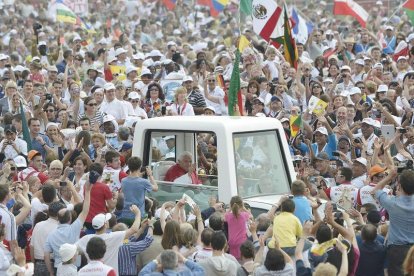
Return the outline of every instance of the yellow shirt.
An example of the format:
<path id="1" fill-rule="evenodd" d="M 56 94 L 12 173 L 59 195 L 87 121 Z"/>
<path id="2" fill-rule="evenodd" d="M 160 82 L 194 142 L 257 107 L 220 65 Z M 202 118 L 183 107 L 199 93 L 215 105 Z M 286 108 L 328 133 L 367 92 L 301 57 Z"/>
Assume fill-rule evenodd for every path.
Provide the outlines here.
<path id="1" fill-rule="evenodd" d="M 280 248 L 289 247 L 295 247 L 297 243 L 297 239 L 302 235 L 302 226 L 298 218 L 292 213 L 286 212 L 282 212 L 274 218 L 273 227 L 273 235 L 278 237 Z M 274 243 L 275 241 L 273 236 L 268 246 L 271 248 L 274 248 Z"/>

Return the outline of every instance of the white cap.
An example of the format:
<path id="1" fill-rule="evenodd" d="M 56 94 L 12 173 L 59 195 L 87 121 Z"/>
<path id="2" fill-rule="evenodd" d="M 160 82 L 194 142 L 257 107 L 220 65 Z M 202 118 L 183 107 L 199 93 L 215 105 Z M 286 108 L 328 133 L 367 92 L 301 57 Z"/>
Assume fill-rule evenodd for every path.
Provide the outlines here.
<path id="1" fill-rule="evenodd" d="M 122 48 L 118 48 L 115 52 L 115 56 L 117 56 L 124 53 L 127 53 L 127 49 L 126 51 L 125 49 L 121 47 Z"/>
<path id="2" fill-rule="evenodd" d="M 351 68 L 349 66 L 345 65 L 341 67 L 340 70 L 341 71 L 346 70 L 351 71 Z"/>
<path id="3" fill-rule="evenodd" d="M 387 26 L 386 25 L 384 29 L 387 30 L 391 30 L 392 32 L 393 28 L 393 27 L 388 25 Z"/>
<path id="4" fill-rule="evenodd" d="M 330 29 L 329 29 L 324 33 L 327 35 L 333 35 L 333 31 Z"/>
<path id="5" fill-rule="evenodd" d="M 209 110 L 215 113 L 215 108 L 211 106 L 206 106 L 206 108 L 205 106 L 203 110 L 206 111 L 204 110 Z"/>
<path id="6" fill-rule="evenodd" d="M 377 63 L 372 67 L 378 69 L 383 69 L 383 65 L 381 63 Z"/>
<path id="7" fill-rule="evenodd" d="M 327 136 L 328 136 L 328 132 L 326 128 L 324 127 L 321 127 L 317 128 L 314 132 L 314 134 L 318 132 Z"/>
<path id="8" fill-rule="evenodd" d="M 117 60 L 117 57 L 112 55 L 108 55 L 107 62 L 110 63 Z"/>
<path id="9" fill-rule="evenodd" d="M 258 97 L 257 97 L 253 99 L 253 102 L 257 100 L 261 102 L 263 104 L 264 104 L 264 100 L 262 98 Z"/>
<path id="10" fill-rule="evenodd" d="M 397 60 L 398 63 L 400 60 L 408 60 L 408 57 L 406 56 L 399 56 Z"/>
<path id="11" fill-rule="evenodd" d="M 133 91 L 134 92 L 130 92 L 128 95 L 128 98 L 131 99 L 141 99 L 141 97 L 137 92 Z"/>
<path id="12" fill-rule="evenodd" d="M 128 66 L 126 69 L 126 73 L 127 75 L 132 72 L 135 71 L 136 73 L 137 69 L 137 68 L 133 66 Z"/>
<path id="13" fill-rule="evenodd" d="M 164 65 L 167 65 L 172 63 L 174 62 L 170 59 L 166 59 L 162 61 L 163 66 Z"/>
<path id="14" fill-rule="evenodd" d="M 151 59 L 146 59 L 145 61 L 144 59 L 143 66 L 148 67 L 150 67 L 154 65 L 154 61 Z"/>
<path id="15" fill-rule="evenodd" d="M 365 63 L 363 59 L 356 59 L 355 61 L 355 65 L 356 64 L 363 66 L 365 65 Z"/>
<path id="16" fill-rule="evenodd" d="M 176 42 L 172 41 L 169 41 L 167 44 L 167 46 L 176 46 L 177 45 Z"/>
<path id="17" fill-rule="evenodd" d="M 155 57 L 159 56 L 157 57 L 162 57 L 162 55 L 160 51 L 155 49 L 156 50 L 152 50 L 149 55 L 151 57 Z"/>
<path id="18" fill-rule="evenodd" d="M 46 130 L 48 130 L 49 127 L 54 126 L 58 128 L 59 130 L 59 125 L 58 124 L 53 122 L 49 122 L 46 126 Z"/>
<path id="19" fill-rule="evenodd" d="M 109 82 L 105 84 L 103 88 L 107 91 L 108 90 L 112 90 L 116 89 L 114 84 L 110 82 Z"/>
<path id="20" fill-rule="evenodd" d="M 387 92 L 388 90 L 388 86 L 383 84 L 382 84 L 378 86 L 377 92 Z"/>
<path id="21" fill-rule="evenodd" d="M 59 254 L 61 258 L 62 262 L 66 262 L 73 258 L 77 252 L 77 246 L 73 244 L 65 243 L 66 244 L 62 244 L 59 249 Z"/>
<path id="22" fill-rule="evenodd" d="M 81 41 L 81 37 L 77 34 L 73 37 L 72 42 L 77 41 Z"/>
<path id="23" fill-rule="evenodd" d="M 125 121 L 124 126 L 129 127 L 127 128 L 132 128 L 134 123 L 142 119 L 140 118 L 142 117 L 134 116 L 127 116 L 126 120 Z"/>
<path id="24" fill-rule="evenodd" d="M 365 118 L 362 120 L 362 124 L 363 123 L 370 125 L 374 127 L 379 128 L 381 127 L 381 125 L 378 121 L 371 118 Z"/>
<path id="25" fill-rule="evenodd" d="M 0 53 L 0 60 L 4 60 L 9 58 L 9 56 L 2 53 Z"/>
<path id="26" fill-rule="evenodd" d="M 190 76 L 186 75 L 186 77 L 185 75 L 182 81 L 183 83 L 188 81 L 192 81 L 193 83 L 193 78 Z"/>
<path id="27" fill-rule="evenodd" d="M 280 119 L 281 124 L 282 123 L 291 121 L 287 118 L 284 118 Z"/>
<path id="28" fill-rule="evenodd" d="M 173 32 L 173 35 L 181 35 L 182 33 L 179 29 L 175 29 Z"/>
<path id="29" fill-rule="evenodd" d="M 27 167 L 27 163 L 25 158 L 23 156 L 19 155 L 17 156 L 16 156 L 13 160 L 16 165 L 17 168 L 25 168 Z"/>
<path id="30" fill-rule="evenodd" d="M 134 89 L 136 89 L 142 91 L 144 89 L 145 85 L 142 81 L 139 81 L 134 84 Z"/>
<path id="31" fill-rule="evenodd" d="M 115 117 L 112 115 L 108 114 L 104 116 L 103 119 L 103 123 L 115 121 Z"/>
<path id="32" fill-rule="evenodd" d="M 414 33 L 412 33 L 408 35 L 407 40 L 409 42 L 414 39 Z"/>
<path id="33" fill-rule="evenodd" d="M 105 213 L 107 214 L 99 214 L 95 216 L 92 220 L 92 225 L 94 229 L 99 229 L 103 227 L 105 223 L 106 222 L 111 219 L 111 214 L 109 213 Z"/>
<path id="34" fill-rule="evenodd" d="M 36 56 L 35 55 L 32 59 L 32 62 L 36 60 L 39 61 L 40 61 L 40 57 Z"/>
<path id="35" fill-rule="evenodd" d="M 175 139 L 175 136 L 166 136 L 162 139 L 164 139 L 164 141 L 169 141 L 167 140 Z"/>
<path id="36" fill-rule="evenodd" d="M 38 46 L 45 46 L 48 44 L 44 41 L 40 41 L 38 44 Z"/>
<path id="37" fill-rule="evenodd" d="M 357 158 L 353 161 L 356 162 L 357 162 L 365 166 L 367 166 L 367 160 L 365 158 L 361 157 Z"/>
<path id="38" fill-rule="evenodd" d="M 18 72 L 23 72 L 26 68 L 20 65 L 18 65 L 14 67 L 13 70 L 13 71 Z M 57 73 L 57 69 L 55 65 L 54 67 L 56 68 L 56 71 Z M 48 71 L 50 71 L 49 69 L 48 67 Z"/>
<path id="39" fill-rule="evenodd" d="M 372 58 L 368 56 L 365 56 L 363 57 L 364 61 L 371 60 L 372 60 Z"/>
<path id="40" fill-rule="evenodd" d="M 149 69 L 145 68 L 147 69 L 143 69 L 141 73 L 141 76 L 146 75 L 152 75 L 152 73 Z"/>
<path id="41" fill-rule="evenodd" d="M 145 58 L 144 54 L 142 53 L 138 53 L 134 55 L 133 54 L 132 59 L 139 60 L 144 60 Z"/>
<path id="42" fill-rule="evenodd" d="M 107 45 L 108 43 L 106 39 L 104 38 L 101 39 L 97 42 L 98 44 Z"/>
<path id="43" fill-rule="evenodd" d="M 349 92 L 349 95 L 361 94 L 361 89 L 358 87 L 352 87 Z"/>
<path id="44" fill-rule="evenodd" d="M 332 83 L 333 83 L 333 79 L 331 78 L 326 78 L 322 81 L 325 83 L 329 83 L 327 82 Z"/>

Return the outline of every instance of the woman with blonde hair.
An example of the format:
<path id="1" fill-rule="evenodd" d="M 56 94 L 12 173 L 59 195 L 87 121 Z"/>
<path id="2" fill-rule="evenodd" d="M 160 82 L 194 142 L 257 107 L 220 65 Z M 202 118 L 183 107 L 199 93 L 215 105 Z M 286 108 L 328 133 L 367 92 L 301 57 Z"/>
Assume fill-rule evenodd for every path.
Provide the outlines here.
<path id="1" fill-rule="evenodd" d="M 182 87 L 180 87 L 175 90 L 174 100 L 174 104 L 171 105 L 171 111 L 172 115 L 185 116 L 195 116 L 194 110 L 192 106 L 187 100 L 187 92 L 186 88 Z"/>

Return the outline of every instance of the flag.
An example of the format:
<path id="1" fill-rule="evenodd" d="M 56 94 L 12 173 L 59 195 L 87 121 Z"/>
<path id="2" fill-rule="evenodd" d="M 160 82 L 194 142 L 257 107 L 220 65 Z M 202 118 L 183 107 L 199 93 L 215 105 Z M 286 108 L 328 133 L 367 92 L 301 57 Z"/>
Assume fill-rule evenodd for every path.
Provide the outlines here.
<path id="1" fill-rule="evenodd" d="M 234 116 L 234 108 L 237 103 L 238 106 L 238 110 L 239 108 L 240 115 L 243 115 L 243 106 L 241 90 L 240 85 L 240 71 L 239 67 L 240 63 L 240 52 L 239 47 L 237 47 L 235 55 L 235 59 L 231 76 L 229 89 L 228 94 L 228 112 L 229 116 Z"/>
<path id="2" fill-rule="evenodd" d="M 170 11 L 175 9 L 176 4 L 176 0 L 164 0 L 162 1 L 165 7 L 169 10 L 170 10 Z"/>
<path id="3" fill-rule="evenodd" d="M 297 68 L 298 55 L 295 41 L 292 35 L 291 31 L 290 20 L 288 16 L 286 3 L 284 6 L 284 35 L 283 39 L 284 43 L 284 54 L 286 61 L 290 63 L 294 68 Z"/>
<path id="4" fill-rule="evenodd" d="M 348 15 L 354 17 L 361 25 L 361 26 L 365 28 L 369 15 L 369 13 L 362 7 L 359 4 L 352 0 L 335 0 L 334 3 L 334 9 L 333 14 L 336 15 Z"/>
<path id="5" fill-rule="evenodd" d="M 240 0 L 240 11 L 244 13 L 246 15 L 251 15 L 252 13 L 252 0 Z"/>
<path id="6" fill-rule="evenodd" d="M 96 32 L 92 26 L 85 21 L 80 17 L 78 16 L 76 20 L 76 25 L 80 26 L 81 28 L 91 34 L 95 34 Z"/>
<path id="7" fill-rule="evenodd" d="M 402 6 L 407 16 L 410 20 L 413 25 L 414 23 L 414 0 L 407 0 Z"/>
<path id="8" fill-rule="evenodd" d="M 313 30 L 313 25 L 311 22 L 307 22 L 298 12 L 295 7 L 292 7 L 291 18 L 291 19 L 294 23 L 292 26 L 292 34 L 295 39 L 303 44 L 305 44 L 309 36 L 309 34 L 311 34 Z"/>
<path id="9" fill-rule="evenodd" d="M 29 130 L 28 125 L 25 114 L 22 102 L 20 100 L 20 111 L 22 118 L 22 125 L 23 139 L 27 144 L 27 151 L 33 150 L 32 149 L 32 142 Z"/>
<path id="10" fill-rule="evenodd" d="M 266 41 L 272 43 L 277 49 L 279 45 L 275 43 L 274 39 L 278 37 L 283 36 L 282 22 L 278 22 L 283 19 L 281 16 L 282 12 L 282 8 L 277 6 L 276 2 L 272 0 L 253 0 L 252 7 L 252 20 L 253 28 L 254 32 L 262 37 Z"/>
<path id="11" fill-rule="evenodd" d="M 218 86 L 224 90 L 225 86 L 224 79 L 222 74 L 217 74 L 216 77 L 216 81 Z"/>
<path id="12" fill-rule="evenodd" d="M 59 22 L 69 23 L 72 24 L 76 24 L 77 20 L 77 17 L 75 13 L 68 7 L 62 3 L 57 3 L 56 10 L 56 20 Z"/>
<path id="13" fill-rule="evenodd" d="M 325 110 L 328 105 L 326 102 L 312 95 L 309 101 L 308 106 L 309 113 L 312 113 L 318 116 L 322 115 L 325 111 Z"/>
<path id="14" fill-rule="evenodd" d="M 406 41 L 403 40 L 399 42 L 399 43 L 395 49 L 393 57 L 393 60 L 397 62 L 399 57 L 404 56 L 409 56 L 409 47 Z"/>
<path id="15" fill-rule="evenodd" d="M 241 34 L 239 41 L 239 46 L 238 46 L 240 53 L 242 53 L 244 49 L 250 46 L 250 43 L 246 36 L 242 35 Z"/>
<path id="16" fill-rule="evenodd" d="M 292 137 L 296 137 L 298 133 L 299 133 L 303 126 L 302 118 L 301 115 L 297 116 L 293 116 L 293 114 L 290 118 L 290 127 L 291 135 Z"/>
<path id="17" fill-rule="evenodd" d="M 212 17 L 216 17 L 220 14 L 219 13 L 223 11 L 225 7 L 229 4 L 230 0 L 197 0 L 197 4 L 199 5 L 206 6 L 210 7 L 210 13 Z"/>

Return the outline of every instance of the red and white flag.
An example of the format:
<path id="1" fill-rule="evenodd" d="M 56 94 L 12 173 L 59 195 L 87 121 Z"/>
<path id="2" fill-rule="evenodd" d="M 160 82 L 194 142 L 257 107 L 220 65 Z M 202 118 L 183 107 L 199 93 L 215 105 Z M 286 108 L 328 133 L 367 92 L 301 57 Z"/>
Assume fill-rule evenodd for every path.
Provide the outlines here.
<path id="1" fill-rule="evenodd" d="M 264 40 L 272 42 L 276 38 L 283 35 L 283 28 L 278 28 L 277 24 L 279 20 L 283 21 L 283 17 L 281 17 L 283 9 L 277 5 L 277 3 L 273 0 L 253 0 L 252 5 L 252 17 L 253 29 L 255 33 L 261 36 Z"/>
<path id="2" fill-rule="evenodd" d="M 354 17 L 361 25 L 361 26 L 365 28 L 369 15 L 369 13 L 362 7 L 359 4 L 352 0 L 335 0 L 334 3 L 334 10 L 333 14 L 336 15 L 348 15 Z"/>
<path id="3" fill-rule="evenodd" d="M 395 49 L 394 53 L 393 58 L 394 61 L 398 61 L 398 58 L 402 56 L 406 56 L 405 57 L 409 56 L 409 47 L 406 41 L 403 40 L 399 42 L 399 43 Z"/>

